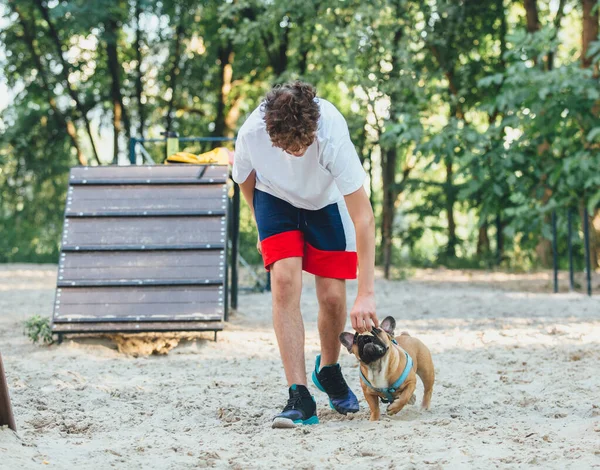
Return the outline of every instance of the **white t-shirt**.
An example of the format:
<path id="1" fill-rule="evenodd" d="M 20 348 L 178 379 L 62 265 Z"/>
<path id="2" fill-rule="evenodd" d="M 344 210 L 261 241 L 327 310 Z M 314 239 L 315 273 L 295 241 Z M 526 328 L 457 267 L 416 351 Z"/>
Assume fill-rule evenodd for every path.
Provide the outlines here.
<path id="1" fill-rule="evenodd" d="M 332 103 L 319 98 L 320 114 L 316 138 L 302 157 L 296 157 L 279 148 L 273 146 L 267 131 L 260 106 L 252 112 L 239 131 L 235 145 L 234 162 L 232 176 L 237 183 L 245 182 L 252 170 L 256 170 L 256 188 L 288 202 L 298 208 L 316 210 L 343 200 L 343 196 L 351 194 L 363 186 L 366 175 L 351 139 L 345 119 Z"/>

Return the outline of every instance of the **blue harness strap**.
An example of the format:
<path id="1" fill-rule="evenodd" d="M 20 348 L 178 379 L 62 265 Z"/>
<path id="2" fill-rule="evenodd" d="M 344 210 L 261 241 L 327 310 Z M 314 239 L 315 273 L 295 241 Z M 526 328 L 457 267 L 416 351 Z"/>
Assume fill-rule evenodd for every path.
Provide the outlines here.
<path id="1" fill-rule="evenodd" d="M 385 395 L 385 398 L 381 397 L 382 403 L 390 403 L 394 401 L 394 397 L 393 394 L 396 393 L 399 388 L 404 382 L 408 376 L 413 366 L 413 361 L 409 354 L 405 351 L 404 351 L 407 360 L 405 368 L 401 375 L 393 384 L 386 388 L 377 388 L 372 385 L 364 375 L 359 368 L 360 376 L 361 380 L 365 383 L 366 386 L 378 393 Z M 395 345 L 397 343 L 394 341 Z"/>

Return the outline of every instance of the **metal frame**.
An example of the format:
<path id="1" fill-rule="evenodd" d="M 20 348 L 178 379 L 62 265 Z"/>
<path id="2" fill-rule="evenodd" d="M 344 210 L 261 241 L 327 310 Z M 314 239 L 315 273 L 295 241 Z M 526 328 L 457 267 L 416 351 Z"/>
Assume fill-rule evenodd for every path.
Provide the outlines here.
<path id="1" fill-rule="evenodd" d="M 167 137 L 161 138 L 143 138 L 131 137 L 129 144 L 129 160 L 132 165 L 136 165 L 136 157 L 135 153 L 138 142 L 142 144 L 146 142 L 153 143 L 167 143 Z M 226 137 L 178 137 L 179 142 L 235 142 L 236 138 Z M 142 153 L 147 162 L 149 159 L 149 155 L 146 151 Z M 151 163 L 156 163 L 150 160 Z"/>
<path id="2" fill-rule="evenodd" d="M 557 220 L 556 211 L 552 211 L 552 233 L 553 241 L 552 245 L 553 251 L 553 263 L 554 285 L 554 293 L 558 293 L 559 288 L 558 277 L 558 259 L 557 236 Z"/>
<path id="3" fill-rule="evenodd" d="M 587 287 L 586 292 L 588 296 L 592 295 L 591 263 L 589 241 L 590 234 L 589 221 L 589 214 L 586 206 L 583 211 L 583 217 L 582 224 L 584 240 L 584 249 L 586 280 Z M 552 235 L 553 267 L 554 293 L 558 293 L 559 289 L 558 268 L 558 261 L 559 255 L 558 251 L 557 220 L 557 214 L 555 209 L 552 213 Z M 570 291 L 575 291 L 574 280 L 574 274 L 573 251 L 572 239 L 573 233 L 572 226 L 574 209 L 570 207 L 567 211 L 568 237 L 569 278 L 569 285 Z"/>
<path id="4" fill-rule="evenodd" d="M 238 307 L 238 290 L 239 286 L 238 275 L 239 238 L 240 206 L 240 189 L 238 184 L 234 182 L 234 189 L 231 207 L 232 222 L 230 227 L 231 231 L 231 243 L 232 247 L 231 256 L 231 307 L 236 311 Z"/>
<path id="5" fill-rule="evenodd" d="M 124 334 L 139 333 L 152 333 L 157 332 L 161 333 L 176 332 L 186 332 L 191 330 L 183 325 L 185 323 L 178 323 L 177 327 L 172 327 L 164 328 L 164 322 L 160 323 L 156 322 L 153 323 L 149 322 L 144 323 L 132 322 L 121 322 L 128 326 L 119 325 L 119 328 L 109 329 L 104 329 L 97 334 L 124 333 Z M 81 330 L 77 329 L 77 324 L 62 323 L 59 330 L 54 333 L 58 335 L 58 344 L 61 344 L 65 335 L 78 334 L 94 334 L 93 330 Z M 205 329 L 197 326 L 192 330 L 195 332 L 213 332 L 215 343 L 217 340 L 217 333 L 223 329 L 223 324 L 218 322 L 219 328 L 215 329 L 215 322 L 207 322 L 198 321 L 189 323 L 203 324 L 207 325 Z M 116 322 L 108 322 L 113 325 Z"/>

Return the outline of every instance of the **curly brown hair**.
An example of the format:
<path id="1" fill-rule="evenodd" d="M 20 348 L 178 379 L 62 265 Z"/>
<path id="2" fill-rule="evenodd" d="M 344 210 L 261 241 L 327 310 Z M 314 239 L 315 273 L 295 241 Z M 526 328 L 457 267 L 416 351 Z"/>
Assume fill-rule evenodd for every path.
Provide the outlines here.
<path id="1" fill-rule="evenodd" d="M 263 103 L 264 119 L 267 131 L 274 146 L 278 147 L 290 152 L 295 152 L 306 148 L 312 144 L 315 138 L 320 114 L 319 106 L 316 100 L 316 89 L 309 84 L 299 81 L 275 86 L 267 95 Z"/>

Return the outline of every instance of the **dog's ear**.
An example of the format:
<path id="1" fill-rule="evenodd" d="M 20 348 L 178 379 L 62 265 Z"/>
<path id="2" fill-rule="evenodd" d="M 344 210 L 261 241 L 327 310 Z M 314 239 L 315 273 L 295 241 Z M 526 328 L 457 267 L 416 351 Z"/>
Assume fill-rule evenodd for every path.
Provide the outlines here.
<path id="1" fill-rule="evenodd" d="M 393 317 L 389 316 L 388 316 L 381 322 L 380 327 L 389 334 L 389 335 L 394 336 L 394 332 L 396 325 L 395 319 Z"/>
<path id="2" fill-rule="evenodd" d="M 349 353 L 352 353 L 352 350 L 354 342 L 354 334 L 346 332 L 342 332 L 339 337 L 341 344 L 346 347 Z"/>

